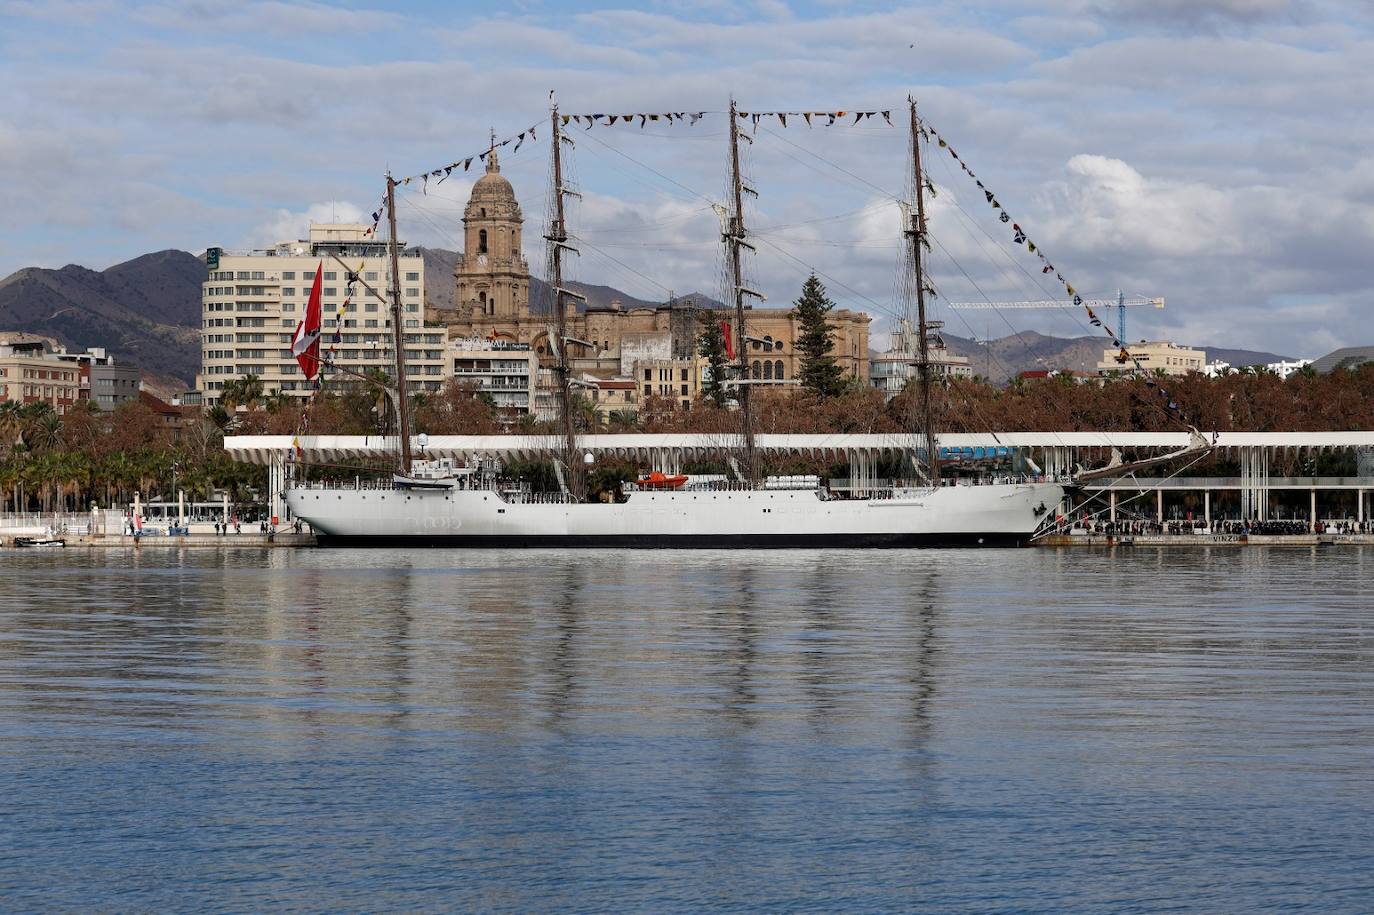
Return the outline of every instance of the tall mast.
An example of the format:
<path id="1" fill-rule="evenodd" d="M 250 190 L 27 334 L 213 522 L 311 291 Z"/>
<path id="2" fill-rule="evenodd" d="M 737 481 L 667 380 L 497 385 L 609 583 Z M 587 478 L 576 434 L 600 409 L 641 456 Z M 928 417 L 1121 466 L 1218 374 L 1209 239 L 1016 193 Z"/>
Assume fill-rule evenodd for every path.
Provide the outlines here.
<path id="1" fill-rule="evenodd" d="M 740 172 L 739 131 L 736 104 L 732 97 L 730 104 L 729 123 L 732 194 L 733 209 L 729 216 L 728 230 L 724 235 L 729 248 L 736 318 L 735 326 L 738 383 L 737 389 L 741 415 L 741 429 L 744 445 L 744 474 L 751 484 L 757 479 L 756 447 L 753 428 L 748 354 L 746 348 L 745 313 L 744 296 L 752 293 L 743 286 L 741 249 L 747 246 L 742 206 L 743 184 Z"/>
<path id="2" fill-rule="evenodd" d="M 925 294 L 924 248 L 927 243 L 927 229 L 924 205 L 924 178 L 921 165 L 920 126 L 915 99 L 909 96 L 915 211 L 911 216 L 911 222 L 905 233 L 911 240 L 918 323 L 918 358 L 916 362 L 923 427 L 926 449 L 926 471 L 931 484 L 939 484 L 940 469 L 933 418 L 929 340 L 930 332 L 941 325 L 927 321 Z"/>
<path id="3" fill-rule="evenodd" d="M 553 212 L 547 236 L 550 269 L 549 280 L 552 289 L 558 339 L 555 343 L 555 371 L 558 387 L 560 417 L 564 436 L 564 463 L 567 475 L 567 487 L 576 502 L 584 499 L 584 478 L 579 458 L 570 382 L 569 337 L 564 297 L 578 297 L 562 287 L 562 254 L 565 249 L 578 253 L 567 242 L 564 195 L 577 193 L 563 188 L 561 145 L 564 141 L 556 102 L 551 109 Z"/>
<path id="4" fill-rule="evenodd" d="M 397 416 L 400 444 L 401 474 L 410 474 L 412 461 L 408 407 L 408 388 L 406 375 L 398 242 L 395 197 L 396 180 L 388 173 L 387 178 L 387 201 L 389 228 L 389 251 L 391 270 L 393 344 L 397 399 Z"/>

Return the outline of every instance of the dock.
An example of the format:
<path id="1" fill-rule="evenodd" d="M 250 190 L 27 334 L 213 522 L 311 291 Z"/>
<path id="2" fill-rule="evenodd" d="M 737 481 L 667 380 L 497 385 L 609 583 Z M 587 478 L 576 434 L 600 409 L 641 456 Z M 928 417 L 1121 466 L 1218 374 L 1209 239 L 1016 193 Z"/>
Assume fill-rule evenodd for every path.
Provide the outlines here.
<path id="1" fill-rule="evenodd" d="M 1307 546 L 1374 545 L 1374 534 L 1343 534 L 1321 533 L 1297 534 L 1254 534 L 1234 533 L 1190 534 L 1151 533 L 1147 534 L 1053 534 L 1037 539 L 1033 545 L 1043 547 L 1088 547 L 1103 548 L 1135 546 L 1196 547 L 1219 547 L 1256 545 L 1273 546 Z"/>
<path id="2" fill-rule="evenodd" d="M 309 533 L 296 534 L 290 532 L 268 535 L 251 533 L 219 535 L 194 533 L 178 536 L 133 536 L 125 534 L 102 534 L 70 533 L 57 535 L 65 542 L 65 548 L 122 548 L 160 550 L 191 548 L 273 548 L 314 546 L 316 542 L 314 535 Z M 16 535 L 0 535 L 0 547 L 9 548 L 15 546 Z M 52 549 L 40 546 L 36 549 Z"/>

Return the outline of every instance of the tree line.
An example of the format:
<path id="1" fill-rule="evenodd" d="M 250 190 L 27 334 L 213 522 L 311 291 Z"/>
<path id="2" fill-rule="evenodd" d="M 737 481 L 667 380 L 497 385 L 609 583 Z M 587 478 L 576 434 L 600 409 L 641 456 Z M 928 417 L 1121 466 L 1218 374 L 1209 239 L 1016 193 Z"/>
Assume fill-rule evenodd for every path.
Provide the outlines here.
<path id="1" fill-rule="evenodd" d="M 93 502 L 103 507 L 117 507 L 132 502 L 136 491 L 146 500 L 174 500 L 179 489 L 191 500 L 208 501 L 215 492 L 228 492 L 233 501 L 253 500 L 265 483 L 265 469 L 231 460 L 222 449 L 222 431 L 205 417 L 193 416 L 180 425 L 172 425 L 141 401 L 133 400 L 105 412 L 83 400 L 60 414 L 47 403 L 0 401 L 0 511 L 86 511 Z"/>
<path id="2" fill-rule="evenodd" d="M 0 509 L 18 511 L 85 510 L 93 501 L 105 506 L 126 505 L 137 491 L 146 499 L 174 499 L 179 488 L 192 500 L 207 500 L 226 490 L 235 502 L 262 496 L 265 469 L 232 461 L 222 449 L 223 434 L 395 434 L 395 419 L 383 389 L 389 379 L 378 370 L 369 381 L 333 384 L 304 403 L 290 395 L 266 392 L 260 379 L 250 375 L 227 383 L 220 403 L 174 427 L 139 400 L 105 413 L 82 401 L 61 416 L 47 404 L 0 402 Z M 933 390 L 935 431 L 961 433 L 1071 431 L 1179 431 L 1182 426 L 1164 409 L 1158 386 L 1167 385 L 1169 396 L 1201 431 L 1346 431 L 1374 429 L 1374 364 L 1322 376 L 1307 369 L 1285 379 L 1262 370 L 1211 378 L 1199 374 L 1153 379 L 1125 376 L 1084 383 L 1068 373 L 995 385 L 984 379 L 942 379 Z M 754 393 L 755 430 L 761 433 L 896 433 L 921 431 L 915 382 L 891 400 L 861 380 L 845 376 L 833 355 L 832 327 L 825 318 L 834 305 L 813 275 L 795 303 L 801 331 L 795 346 L 802 358 L 796 387 L 762 387 Z M 740 424 L 727 380 L 731 369 L 719 313 L 711 312 L 696 343 L 709 369 L 698 400 L 684 410 L 677 398 L 645 397 L 636 411 L 623 410 L 600 418 L 591 400 L 575 397 L 576 422 L 581 431 L 734 434 Z M 483 392 L 451 381 L 438 392 L 411 395 L 413 432 L 439 435 L 557 432 L 555 425 L 528 414 L 503 415 Z"/>

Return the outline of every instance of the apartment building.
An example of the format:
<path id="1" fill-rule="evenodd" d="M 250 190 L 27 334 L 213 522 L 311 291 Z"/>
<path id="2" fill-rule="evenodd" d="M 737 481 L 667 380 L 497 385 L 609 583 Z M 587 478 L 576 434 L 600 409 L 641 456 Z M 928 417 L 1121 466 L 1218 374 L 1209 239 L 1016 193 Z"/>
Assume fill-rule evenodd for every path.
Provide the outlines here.
<path id="1" fill-rule="evenodd" d="M 58 414 L 64 414 L 80 397 L 80 373 L 78 367 L 56 357 L 64 349 L 53 339 L 29 333 L 0 333 L 0 401 L 7 400 L 23 403 L 44 402 L 52 406 Z"/>
<path id="2" fill-rule="evenodd" d="M 79 375 L 79 399 L 90 401 L 98 409 L 111 411 L 121 404 L 140 399 L 141 373 L 137 367 L 119 362 L 103 348 L 90 347 L 85 353 L 56 352 L 55 357 L 77 368 Z"/>
<path id="3" fill-rule="evenodd" d="M 386 242 L 368 233 L 369 227 L 361 224 L 311 224 L 308 239 L 278 243 L 273 248 L 237 253 L 211 248 L 207 253 L 207 278 L 203 287 L 202 369 L 195 381 L 202 405 L 217 404 L 226 382 L 252 374 L 260 377 L 265 392 L 305 397 L 313 386 L 304 378 L 290 348 L 297 323 L 303 318 L 317 270 L 322 273 L 322 349 L 334 348 L 333 362 L 343 370 L 326 371 L 326 383 L 350 381 L 373 370 L 392 371 L 391 274 Z M 399 256 L 405 359 L 409 392 L 438 391 L 450 374 L 445 327 L 424 326 L 424 263 L 420 252 L 407 249 L 402 242 Z M 347 298 L 350 269 L 358 277 L 351 300 Z"/>
<path id="4" fill-rule="evenodd" d="M 1104 350 L 1102 359 L 1096 367 L 1098 372 L 1104 374 L 1135 371 L 1135 362 L 1139 362 L 1142 370 L 1150 375 L 1160 371 L 1167 375 L 1182 375 L 1192 372 L 1202 372 L 1207 364 L 1205 351 L 1178 345 L 1170 341 L 1142 341 L 1128 346 L 1128 351 L 1133 360 L 1123 358 L 1118 350 Z"/>
<path id="5" fill-rule="evenodd" d="M 539 374 L 538 358 L 528 344 L 467 338 L 458 338 L 450 343 L 452 377 L 456 383 L 469 386 L 491 397 L 497 408 L 505 413 L 534 413 L 533 399 Z"/>

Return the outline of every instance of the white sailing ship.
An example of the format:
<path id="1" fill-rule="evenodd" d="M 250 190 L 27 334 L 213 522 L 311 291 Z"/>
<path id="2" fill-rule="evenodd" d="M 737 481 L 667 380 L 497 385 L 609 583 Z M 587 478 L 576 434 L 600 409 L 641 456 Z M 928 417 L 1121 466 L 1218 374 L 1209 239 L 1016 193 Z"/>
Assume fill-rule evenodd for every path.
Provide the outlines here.
<path id="1" fill-rule="evenodd" d="M 411 437 L 399 435 L 401 471 L 385 482 L 337 485 L 299 481 L 287 485 L 284 498 L 292 515 L 309 523 L 322 544 L 369 544 L 592 547 L 975 546 L 1021 545 L 1031 539 L 1064 497 L 1065 486 L 1057 482 L 1007 476 L 980 484 L 942 479 L 930 400 L 931 371 L 930 338 L 938 323 L 927 321 L 923 264 L 926 229 L 918 120 L 914 101 L 910 107 L 915 205 L 903 207 L 903 232 L 910 246 L 918 320 L 917 378 L 922 396 L 923 448 L 912 450 L 923 477 L 919 485 L 897 485 L 856 495 L 832 492 L 816 477 L 804 483 L 758 480 L 746 347 L 746 297 L 756 295 L 741 282 L 741 251 L 749 249 L 742 214 L 738 120 L 733 103 L 729 114 L 734 207 L 721 209 L 723 239 L 734 282 L 735 389 L 741 423 L 738 481 L 675 479 L 673 486 L 629 485 L 611 501 L 586 501 L 584 469 L 572 416 L 570 367 L 566 344 L 554 353 L 562 429 L 559 465 L 562 493 L 536 494 L 504 478 L 491 460 L 461 467 L 448 460 L 411 460 Z M 553 213 L 547 236 L 557 340 L 567 341 L 565 302 L 578 295 L 562 287 L 562 256 L 571 251 L 565 220 L 561 158 L 564 136 L 556 107 L 552 114 Z M 395 251 L 394 181 L 388 177 L 388 203 L 393 255 Z M 400 429 L 409 429 L 405 397 L 392 397 Z M 392 295 L 393 327 L 402 327 L 399 296 Z M 405 391 L 404 363 L 396 359 L 397 390 Z"/>

